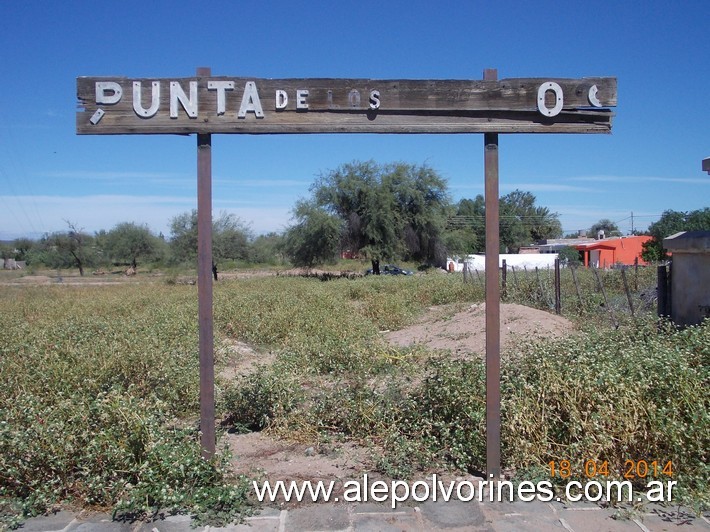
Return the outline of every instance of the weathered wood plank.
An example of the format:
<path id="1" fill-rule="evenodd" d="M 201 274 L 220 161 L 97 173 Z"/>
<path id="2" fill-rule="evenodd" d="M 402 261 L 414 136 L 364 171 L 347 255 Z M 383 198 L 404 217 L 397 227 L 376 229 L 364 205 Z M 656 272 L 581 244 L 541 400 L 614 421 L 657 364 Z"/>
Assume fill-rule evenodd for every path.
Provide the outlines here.
<path id="1" fill-rule="evenodd" d="M 616 78 L 549 79 L 537 78 L 506 79 L 498 81 L 454 80 L 287 79 L 283 80 L 223 77 L 167 79 L 89 78 L 77 78 L 77 94 L 80 108 L 77 114 L 77 134 L 88 134 L 295 133 L 479 133 L 483 132 L 588 133 L 609 133 L 613 114 L 606 108 L 616 106 Z M 551 118 L 544 116 L 538 109 L 539 86 L 549 82 L 559 84 L 564 100 L 560 114 Z M 134 109 L 134 82 L 141 82 L 139 107 L 148 110 L 153 102 L 152 84 L 159 81 L 158 106 L 149 117 L 141 117 Z M 123 93 L 116 103 L 97 102 L 97 82 L 115 84 Z M 171 92 L 171 82 L 176 83 L 188 104 L 194 105 L 192 118 Z M 545 97 L 548 108 L 555 106 L 555 92 L 547 91 Z M 596 104 L 603 107 L 594 107 L 589 95 L 591 87 L 596 87 Z M 191 82 L 196 84 L 194 93 L 190 93 Z M 105 115 L 94 115 L 99 108 Z M 171 98 L 175 109 L 171 117 Z M 107 89 L 108 100 L 113 93 Z"/>
<path id="2" fill-rule="evenodd" d="M 153 124 L 148 132 L 152 134 L 192 134 L 197 133 L 270 134 L 343 133 L 427 133 L 440 134 L 497 132 L 502 133 L 610 133 L 612 114 L 599 115 L 589 119 L 570 113 L 557 116 L 555 120 L 544 120 L 537 117 L 499 118 L 453 116 L 435 116 L 387 115 L 381 114 L 372 119 L 362 114 L 358 115 L 350 114 L 340 116 L 336 123 L 332 117 L 313 113 L 307 122 L 300 121 L 278 120 L 266 122 L 207 122 L 181 125 L 163 122 Z M 96 130 L 89 130 L 84 126 L 77 124 L 77 131 L 81 134 L 147 134 L 146 128 L 139 127 L 132 123 L 118 119 L 113 123 Z"/>

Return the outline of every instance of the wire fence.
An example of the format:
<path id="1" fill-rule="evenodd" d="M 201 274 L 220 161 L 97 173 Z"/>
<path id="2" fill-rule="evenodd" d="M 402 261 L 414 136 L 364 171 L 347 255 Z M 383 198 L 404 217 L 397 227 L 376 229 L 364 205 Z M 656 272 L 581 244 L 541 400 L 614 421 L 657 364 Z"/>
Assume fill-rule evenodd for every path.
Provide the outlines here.
<path id="1" fill-rule="evenodd" d="M 557 260 L 554 268 L 534 268 L 507 266 L 499 267 L 499 279 L 502 302 L 516 303 L 547 310 L 571 317 L 604 317 L 614 328 L 619 326 L 620 321 L 657 311 L 657 275 L 655 266 L 621 266 L 610 269 L 587 268 L 580 266 L 563 266 Z M 464 263 L 463 283 L 478 283 L 485 288 L 485 271 L 470 268 Z"/>

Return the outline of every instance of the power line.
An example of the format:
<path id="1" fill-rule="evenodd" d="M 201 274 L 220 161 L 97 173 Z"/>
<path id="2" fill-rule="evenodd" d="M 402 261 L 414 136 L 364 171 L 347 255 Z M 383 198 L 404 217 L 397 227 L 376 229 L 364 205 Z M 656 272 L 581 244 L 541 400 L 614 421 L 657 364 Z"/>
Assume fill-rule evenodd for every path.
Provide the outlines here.
<path id="1" fill-rule="evenodd" d="M 15 203 L 19 208 L 32 231 L 36 233 L 38 232 L 33 221 L 25 208 L 24 203 L 20 201 L 19 197 L 15 188 L 15 183 L 20 183 L 27 188 L 26 198 L 30 200 L 34 209 L 35 220 L 40 224 L 40 229 L 45 230 L 45 225 L 36 202 L 34 191 L 31 188 L 31 182 L 24 171 L 24 167 L 20 168 L 17 162 L 19 160 L 13 155 L 18 152 L 10 144 L 14 141 L 10 135 L 4 134 L 1 144 L 4 148 L 4 153 L 2 159 L 10 164 L 13 176 L 10 176 L 6 167 L 0 166 L 0 175 L 7 184 L 6 188 L 14 198 Z M 14 217 L 16 221 L 20 223 L 23 231 L 25 231 L 24 224 L 20 221 L 18 217 Z M 4 132 L 0 127 L 0 135 Z"/>

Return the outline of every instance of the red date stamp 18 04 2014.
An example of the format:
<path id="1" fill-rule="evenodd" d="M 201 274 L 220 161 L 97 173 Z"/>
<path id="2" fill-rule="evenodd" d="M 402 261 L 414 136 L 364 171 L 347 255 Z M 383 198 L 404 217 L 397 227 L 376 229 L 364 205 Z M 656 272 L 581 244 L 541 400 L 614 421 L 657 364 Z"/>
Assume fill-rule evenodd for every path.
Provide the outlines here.
<path id="1" fill-rule="evenodd" d="M 625 460 L 623 466 L 610 466 L 608 460 L 596 460 L 590 459 L 582 462 L 575 462 L 568 460 L 551 461 L 547 463 L 551 477 L 567 478 L 574 477 L 584 477 L 588 478 L 616 476 L 615 472 L 624 478 L 630 480 L 665 477 L 673 477 L 673 465 L 671 460 L 635 460 L 629 459 Z"/>

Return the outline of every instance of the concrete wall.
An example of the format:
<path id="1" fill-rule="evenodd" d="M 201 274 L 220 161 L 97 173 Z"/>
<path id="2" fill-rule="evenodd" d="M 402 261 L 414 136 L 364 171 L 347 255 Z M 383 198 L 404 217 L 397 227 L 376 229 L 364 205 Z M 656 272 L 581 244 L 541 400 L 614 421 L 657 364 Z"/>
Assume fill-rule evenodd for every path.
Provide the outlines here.
<path id="1" fill-rule="evenodd" d="M 691 231 L 678 233 L 664 240 L 664 248 L 672 252 L 671 305 L 671 318 L 675 324 L 683 326 L 700 324 L 705 318 L 710 317 L 710 231 Z"/>
<path id="2" fill-rule="evenodd" d="M 0 264 L 3 264 L 3 269 L 10 270 L 24 269 L 26 265 L 26 261 L 17 261 L 14 259 L 0 259 Z"/>

